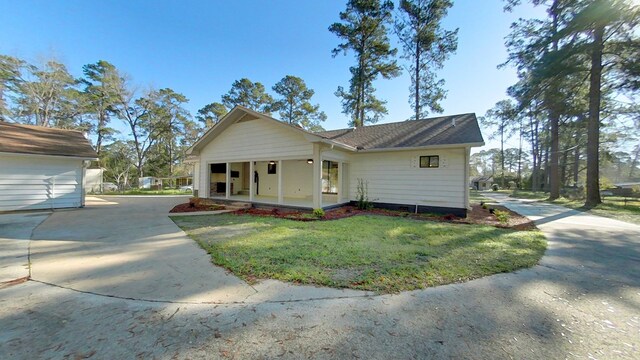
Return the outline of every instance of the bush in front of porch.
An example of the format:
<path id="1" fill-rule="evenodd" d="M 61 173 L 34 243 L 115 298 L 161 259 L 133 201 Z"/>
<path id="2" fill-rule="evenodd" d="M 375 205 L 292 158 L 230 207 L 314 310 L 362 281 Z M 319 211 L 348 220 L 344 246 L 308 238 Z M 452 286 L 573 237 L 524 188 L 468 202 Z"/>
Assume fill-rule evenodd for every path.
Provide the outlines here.
<path id="1" fill-rule="evenodd" d="M 172 219 L 211 255 L 214 263 L 228 269 L 249 282 L 269 278 L 298 283 L 365 290 L 387 293 L 417 289 L 458 282 L 535 265 L 543 255 L 546 247 L 544 236 L 539 231 L 517 231 L 482 225 L 465 225 L 434 222 L 404 218 L 370 215 L 350 217 L 332 221 L 302 222 L 278 218 L 223 214 L 193 217 L 173 217 Z"/>

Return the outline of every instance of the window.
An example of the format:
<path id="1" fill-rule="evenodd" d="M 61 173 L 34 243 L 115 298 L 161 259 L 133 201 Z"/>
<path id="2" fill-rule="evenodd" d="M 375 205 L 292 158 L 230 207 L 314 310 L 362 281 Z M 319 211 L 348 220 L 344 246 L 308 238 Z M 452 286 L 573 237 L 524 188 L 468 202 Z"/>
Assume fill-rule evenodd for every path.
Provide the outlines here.
<path id="1" fill-rule="evenodd" d="M 435 155 L 437 156 L 420 156 L 420 168 L 438 168 L 439 166 L 439 156 Z"/>

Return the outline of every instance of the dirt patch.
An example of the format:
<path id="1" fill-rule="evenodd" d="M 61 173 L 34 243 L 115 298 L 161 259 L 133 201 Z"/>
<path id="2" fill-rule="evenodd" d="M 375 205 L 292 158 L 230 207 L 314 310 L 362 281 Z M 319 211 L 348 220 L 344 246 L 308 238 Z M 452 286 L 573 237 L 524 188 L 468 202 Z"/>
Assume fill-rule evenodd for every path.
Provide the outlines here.
<path id="1" fill-rule="evenodd" d="M 517 213 L 510 210 L 503 206 L 497 205 L 488 206 L 485 210 L 480 204 L 472 204 L 472 210 L 467 213 L 467 218 L 463 219 L 468 223 L 477 224 L 484 224 L 504 228 L 509 228 L 517 230 L 532 230 L 536 228 L 533 221 Z M 491 211 L 490 209 L 499 210 L 509 213 L 508 219 L 506 223 L 501 223 Z"/>

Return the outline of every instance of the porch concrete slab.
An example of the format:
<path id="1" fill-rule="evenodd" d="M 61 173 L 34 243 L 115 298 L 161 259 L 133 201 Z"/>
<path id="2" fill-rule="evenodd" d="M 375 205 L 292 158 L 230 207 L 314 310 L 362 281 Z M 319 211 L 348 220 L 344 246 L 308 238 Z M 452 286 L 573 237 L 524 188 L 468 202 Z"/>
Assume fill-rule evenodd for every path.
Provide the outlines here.
<path id="1" fill-rule="evenodd" d="M 34 213 L 22 213 L 6 214 L 0 215 L 0 284 L 28 277 L 29 275 L 29 260 L 28 256 L 29 240 L 33 230 L 49 216 L 50 212 L 36 212 Z"/>
<path id="2" fill-rule="evenodd" d="M 186 202 L 187 197 L 152 197 L 136 198 L 111 196 L 107 198 L 89 198 L 85 209 L 53 213 L 33 234 L 31 248 L 32 276 L 34 280 L 84 292 L 130 299 L 158 301 L 208 303 L 238 302 L 255 293 L 251 286 L 211 263 L 210 256 L 173 223 L 167 215 L 169 210 L 175 205 Z"/>

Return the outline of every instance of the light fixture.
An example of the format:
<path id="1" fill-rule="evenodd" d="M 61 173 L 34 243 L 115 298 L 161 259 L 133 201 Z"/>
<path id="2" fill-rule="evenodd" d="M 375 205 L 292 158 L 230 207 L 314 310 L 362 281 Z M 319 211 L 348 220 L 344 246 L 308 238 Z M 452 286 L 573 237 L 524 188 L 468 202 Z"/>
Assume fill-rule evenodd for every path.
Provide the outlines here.
<path id="1" fill-rule="evenodd" d="M 269 165 L 275 165 L 276 164 L 275 161 L 273 161 L 273 160 L 269 162 Z"/>
<path id="2" fill-rule="evenodd" d="M 313 164 L 314 160 L 313 162 L 313 159 L 307 159 L 307 163 L 309 164 Z"/>

